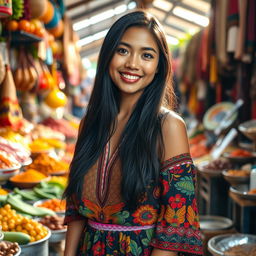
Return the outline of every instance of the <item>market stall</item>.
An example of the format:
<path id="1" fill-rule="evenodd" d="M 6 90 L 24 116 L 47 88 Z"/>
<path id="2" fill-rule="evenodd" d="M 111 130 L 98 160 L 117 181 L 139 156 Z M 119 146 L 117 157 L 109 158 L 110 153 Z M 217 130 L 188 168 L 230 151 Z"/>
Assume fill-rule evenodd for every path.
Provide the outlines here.
<path id="1" fill-rule="evenodd" d="M 78 130 L 79 120 L 69 114 L 67 103 L 69 95 L 69 87 L 76 86 L 80 80 L 80 72 L 73 78 L 69 77 L 66 53 L 62 50 L 67 44 L 71 44 L 69 20 L 64 16 L 65 12 L 63 1 L 34 1 L 13 0 L 3 4 L 0 9 L 1 24 L 0 63 L 1 72 L 0 91 L 0 212 L 1 241 L 1 255 L 28 255 L 37 254 L 43 256 L 51 254 L 57 255 L 63 251 L 63 242 L 65 238 L 66 228 L 63 224 L 65 205 L 62 195 L 66 185 L 70 162 L 72 158 Z M 64 24 L 69 28 L 64 29 Z M 73 51 L 78 53 L 78 48 Z"/>
<path id="2" fill-rule="evenodd" d="M 78 132 L 79 120 L 72 115 L 70 100 L 72 93 L 84 78 L 84 70 L 78 44 L 78 38 L 61 0 L 8 0 L 0 6 L 1 37 L 0 48 L 0 229 L 0 249 L 7 254 L 29 256 L 35 253 L 39 256 L 62 255 L 65 239 L 66 227 L 63 223 L 66 202 L 61 198 L 65 188 Z M 182 39 L 178 45 L 171 48 L 173 57 L 174 85 L 178 97 L 176 109 L 184 118 L 187 124 L 190 148 L 190 152 L 197 169 L 197 186 L 196 190 L 204 245 L 204 254 L 213 256 L 226 255 L 239 256 L 244 255 L 255 256 L 256 226 L 256 60 L 256 38 L 255 1 L 217 0 L 211 2 L 210 24 L 195 34 Z M 145 8 L 152 5 L 154 1 L 137 1 L 139 7 Z M 179 1 L 161 1 L 171 3 L 171 12 Z M 189 3 L 180 1 L 183 7 Z"/>
<path id="3" fill-rule="evenodd" d="M 198 170 L 198 200 L 201 220 L 201 227 L 204 235 L 205 247 L 205 255 L 223 255 L 225 250 L 225 255 L 254 255 L 255 248 L 249 249 L 251 243 L 255 244 L 256 224 L 255 220 L 256 202 L 255 185 L 256 151 L 255 144 L 256 118 L 255 114 L 256 108 L 255 87 L 255 37 L 256 33 L 255 19 L 251 18 L 255 10 L 255 1 L 212 1 L 212 7 L 209 26 L 201 30 L 187 42 L 174 50 L 176 80 L 182 95 L 182 111 L 186 115 L 190 138 L 191 153 Z M 230 240 L 230 233 L 235 233 Z M 239 248 L 238 243 L 245 244 Z"/>

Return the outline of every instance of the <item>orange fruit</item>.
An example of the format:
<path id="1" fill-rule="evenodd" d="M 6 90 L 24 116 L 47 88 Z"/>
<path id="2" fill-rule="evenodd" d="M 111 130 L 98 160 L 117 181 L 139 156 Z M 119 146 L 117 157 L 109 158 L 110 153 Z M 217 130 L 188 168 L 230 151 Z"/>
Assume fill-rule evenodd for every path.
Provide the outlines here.
<path id="1" fill-rule="evenodd" d="M 47 1 L 47 6 L 42 16 L 38 18 L 41 20 L 46 24 L 50 22 L 54 15 L 54 8 L 53 4 L 49 1 Z"/>
<path id="2" fill-rule="evenodd" d="M 30 22 L 30 33 L 34 33 L 36 28 L 34 24 Z"/>
<path id="3" fill-rule="evenodd" d="M 34 34 L 38 36 L 39 37 L 43 37 L 45 33 L 45 29 L 42 27 L 40 28 L 36 28 L 34 32 Z"/>
<path id="4" fill-rule="evenodd" d="M 18 29 L 19 25 L 17 21 L 15 20 L 12 20 L 8 21 L 8 22 L 6 26 L 6 28 L 10 31 L 16 31 Z"/>
<path id="5" fill-rule="evenodd" d="M 33 19 L 29 21 L 31 22 L 30 23 L 35 25 L 35 28 L 42 28 L 43 26 L 42 22 L 38 19 Z"/>
<path id="6" fill-rule="evenodd" d="M 21 30 L 28 32 L 30 32 L 30 22 L 27 20 L 23 19 L 19 21 L 19 27 L 17 27 Z"/>
<path id="7" fill-rule="evenodd" d="M 62 35 L 64 31 L 64 24 L 62 20 L 60 20 L 57 26 L 51 29 L 48 29 L 48 30 L 53 36 L 57 38 L 61 36 L 62 36 Z"/>

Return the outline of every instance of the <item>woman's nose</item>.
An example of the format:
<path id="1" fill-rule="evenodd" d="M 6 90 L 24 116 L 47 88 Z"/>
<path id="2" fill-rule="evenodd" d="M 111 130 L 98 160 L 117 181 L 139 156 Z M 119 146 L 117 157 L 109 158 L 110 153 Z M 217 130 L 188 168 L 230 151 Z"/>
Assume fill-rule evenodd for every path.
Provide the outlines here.
<path id="1" fill-rule="evenodd" d="M 137 56 L 135 55 L 130 55 L 127 59 L 125 65 L 127 68 L 136 69 L 138 69 L 139 65 L 139 61 Z"/>

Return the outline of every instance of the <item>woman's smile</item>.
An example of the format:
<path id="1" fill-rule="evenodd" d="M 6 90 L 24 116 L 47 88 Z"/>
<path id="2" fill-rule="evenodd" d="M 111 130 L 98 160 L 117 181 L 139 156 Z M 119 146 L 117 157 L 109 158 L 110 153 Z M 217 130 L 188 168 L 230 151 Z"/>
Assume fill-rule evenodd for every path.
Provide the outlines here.
<path id="1" fill-rule="evenodd" d="M 135 74 L 128 72 L 120 72 L 120 76 L 123 81 L 127 83 L 134 83 L 138 82 L 141 77 L 142 76 L 139 76 Z"/>

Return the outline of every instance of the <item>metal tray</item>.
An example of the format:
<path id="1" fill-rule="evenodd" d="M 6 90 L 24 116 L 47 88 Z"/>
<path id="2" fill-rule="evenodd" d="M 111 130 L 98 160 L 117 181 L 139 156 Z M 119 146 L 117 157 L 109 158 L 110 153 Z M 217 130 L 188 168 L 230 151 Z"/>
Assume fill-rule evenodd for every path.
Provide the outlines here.
<path id="1" fill-rule="evenodd" d="M 238 185 L 230 187 L 230 191 L 237 195 L 238 196 L 245 199 L 250 200 L 256 200 L 256 194 L 248 194 L 249 189 L 249 185 L 247 184 L 240 184 L 242 185 Z"/>
<path id="2" fill-rule="evenodd" d="M 208 241 L 208 250 L 215 256 L 224 256 L 225 251 L 226 251 L 231 248 L 238 245 L 249 244 L 256 244 L 256 235 L 242 234 L 223 234 L 225 235 L 221 235 L 215 236 Z"/>

